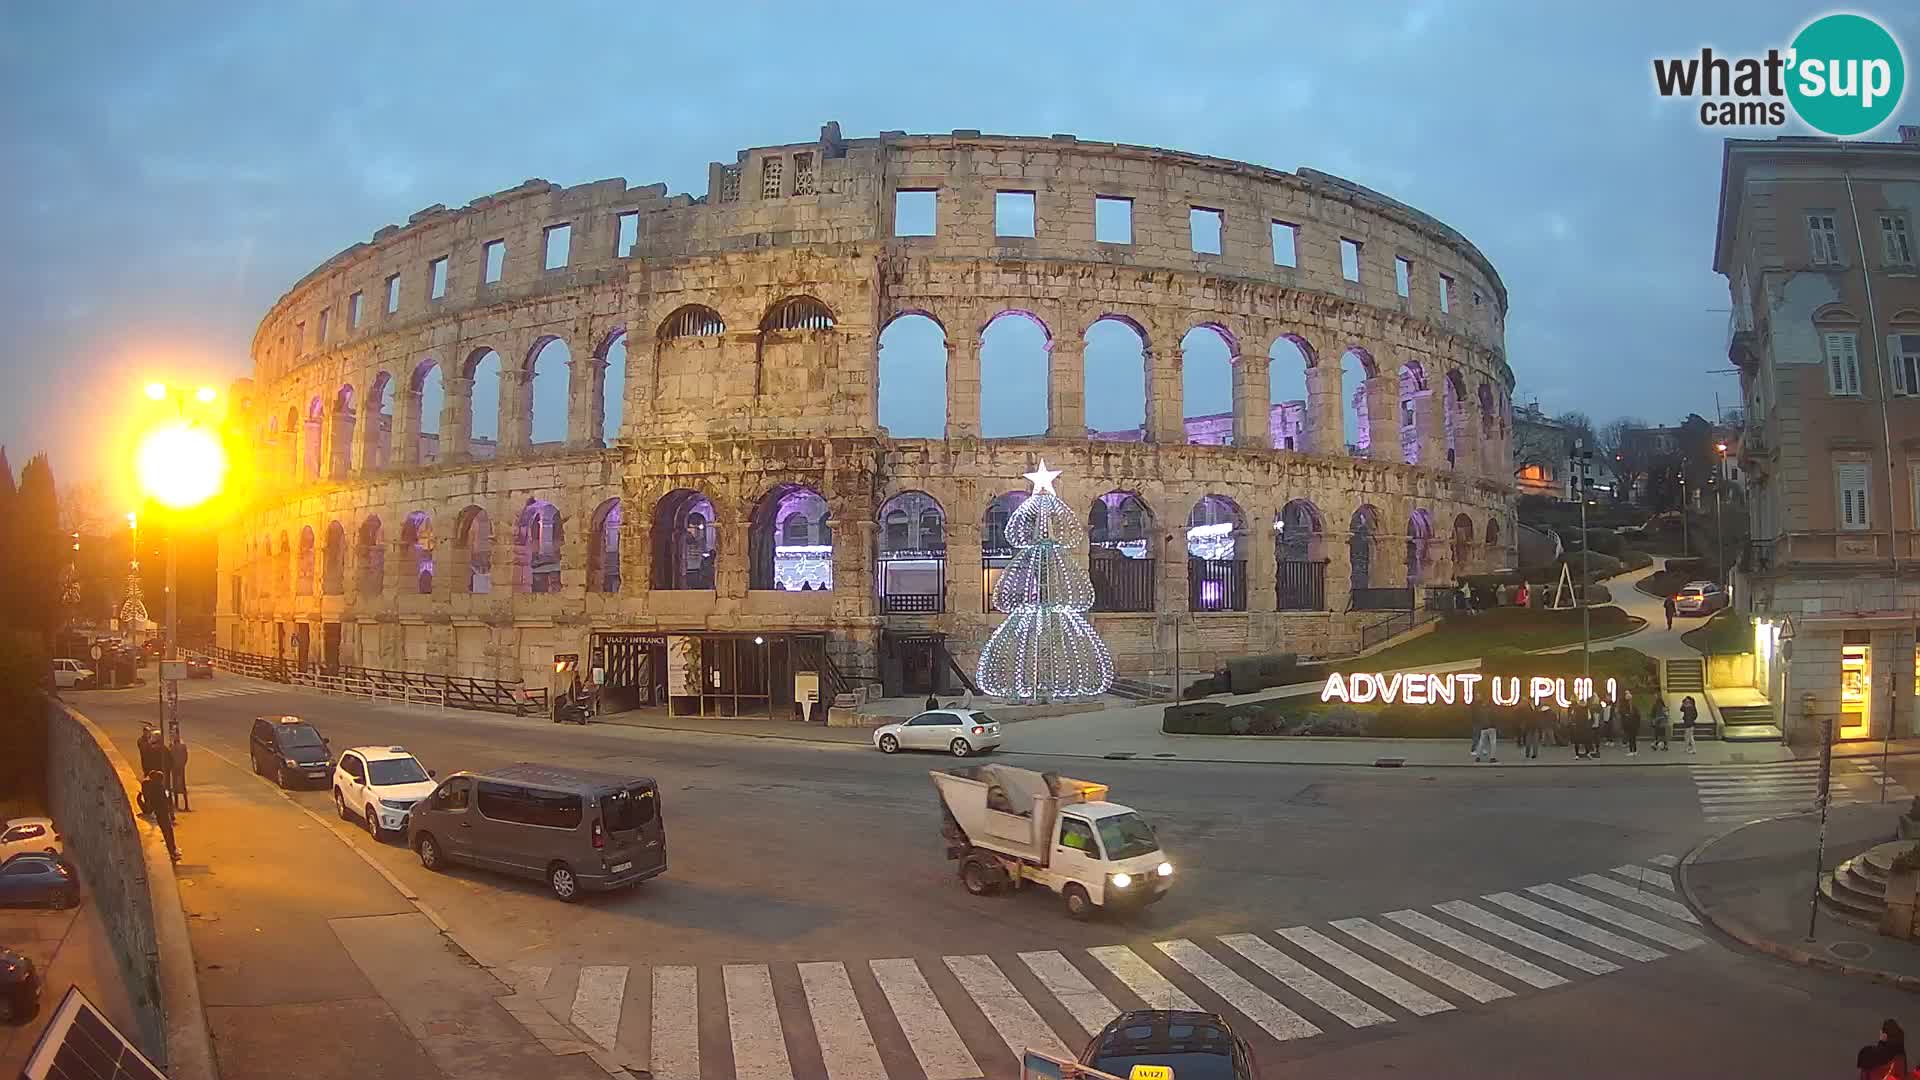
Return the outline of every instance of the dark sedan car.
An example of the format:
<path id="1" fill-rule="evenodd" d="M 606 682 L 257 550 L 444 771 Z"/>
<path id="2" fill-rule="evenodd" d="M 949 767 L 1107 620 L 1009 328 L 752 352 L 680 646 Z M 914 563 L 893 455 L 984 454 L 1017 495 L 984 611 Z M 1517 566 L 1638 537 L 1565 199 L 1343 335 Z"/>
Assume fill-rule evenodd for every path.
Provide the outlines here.
<path id="1" fill-rule="evenodd" d="M 0 907 L 16 907 L 42 905 L 65 909 L 74 906 L 79 902 L 79 884 L 70 864 L 56 856 L 31 852 L 13 856 L 0 866 Z"/>
<path id="2" fill-rule="evenodd" d="M 0 947 L 0 1024 L 20 1023 L 33 1014 L 37 1006 L 43 984 L 31 958 L 10 948 Z"/>
<path id="3" fill-rule="evenodd" d="M 189 678 L 199 678 L 212 679 L 214 675 L 214 668 L 210 658 L 203 656 L 191 656 L 186 659 L 187 673 Z"/>
<path id="4" fill-rule="evenodd" d="M 1145 1066 L 1141 1073 L 1185 1080 L 1257 1080 L 1258 1075 L 1249 1046 L 1233 1032 L 1222 1017 L 1208 1012 L 1148 1009 L 1123 1012 L 1094 1037 L 1080 1056 L 1080 1063 L 1117 1077 L 1131 1077 L 1136 1066 Z"/>

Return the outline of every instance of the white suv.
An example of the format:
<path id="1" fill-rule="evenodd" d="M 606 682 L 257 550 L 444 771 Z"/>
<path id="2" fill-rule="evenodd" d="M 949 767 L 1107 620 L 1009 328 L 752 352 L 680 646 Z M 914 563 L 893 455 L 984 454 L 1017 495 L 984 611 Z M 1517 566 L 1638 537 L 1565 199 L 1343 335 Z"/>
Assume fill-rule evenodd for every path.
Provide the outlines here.
<path id="1" fill-rule="evenodd" d="M 385 832 L 405 833 L 409 812 L 415 803 L 433 793 L 436 787 L 435 772 L 426 768 L 401 746 L 362 746 L 345 750 L 334 768 L 333 795 L 339 816 L 345 820 L 360 819 L 377 842 Z"/>
<path id="2" fill-rule="evenodd" d="M 56 687 L 62 689 L 90 689 L 96 682 L 96 673 L 77 660 L 68 658 L 53 659 L 53 674 Z"/>

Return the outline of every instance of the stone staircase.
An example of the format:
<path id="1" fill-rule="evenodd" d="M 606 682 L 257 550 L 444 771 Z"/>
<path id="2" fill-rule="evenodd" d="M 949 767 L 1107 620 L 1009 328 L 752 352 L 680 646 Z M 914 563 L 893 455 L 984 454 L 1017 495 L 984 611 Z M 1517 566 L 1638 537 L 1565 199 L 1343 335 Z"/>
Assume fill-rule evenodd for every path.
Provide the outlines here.
<path id="1" fill-rule="evenodd" d="M 1878 929 L 1886 908 L 1885 890 L 1893 859 L 1912 845 L 1913 841 L 1896 841 L 1879 845 L 1838 865 L 1835 869 L 1822 876 L 1819 887 L 1820 901 L 1831 913 Z"/>
<path id="2" fill-rule="evenodd" d="M 1172 690 L 1163 684 L 1116 676 L 1109 691 L 1112 695 L 1130 700 L 1144 702 L 1164 701 L 1171 697 Z"/>
<path id="3" fill-rule="evenodd" d="M 1721 739 L 1728 741 L 1766 741 L 1779 742 L 1783 737 L 1781 729 L 1774 722 L 1773 711 L 1771 705 L 1745 705 L 1741 706 L 1722 706 L 1718 708 L 1722 723 Z"/>
<path id="4" fill-rule="evenodd" d="M 1665 690 L 1670 693 L 1691 694 L 1699 695 L 1704 693 L 1704 660 L 1696 659 L 1669 659 L 1665 661 Z"/>

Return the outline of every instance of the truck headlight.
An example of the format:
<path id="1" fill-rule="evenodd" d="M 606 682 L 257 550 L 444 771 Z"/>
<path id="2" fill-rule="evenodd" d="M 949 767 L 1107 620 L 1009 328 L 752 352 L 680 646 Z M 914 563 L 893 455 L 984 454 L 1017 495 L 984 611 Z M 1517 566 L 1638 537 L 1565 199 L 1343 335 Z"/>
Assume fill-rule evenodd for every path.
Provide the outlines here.
<path id="1" fill-rule="evenodd" d="M 1127 873 L 1123 872 L 1112 875 L 1111 880 L 1112 884 L 1117 888 L 1124 889 L 1130 886 L 1132 882 L 1132 876 Z"/>
<path id="2" fill-rule="evenodd" d="M 1161 877 L 1170 877 L 1173 873 L 1173 868 L 1170 862 L 1162 862 L 1157 866 L 1156 873 Z"/>

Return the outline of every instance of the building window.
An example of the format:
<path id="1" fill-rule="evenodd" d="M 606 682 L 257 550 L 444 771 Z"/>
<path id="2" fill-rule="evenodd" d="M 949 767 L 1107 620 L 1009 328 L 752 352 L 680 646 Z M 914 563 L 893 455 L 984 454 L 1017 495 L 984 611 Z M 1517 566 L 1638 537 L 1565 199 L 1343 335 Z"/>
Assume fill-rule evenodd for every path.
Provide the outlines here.
<path id="1" fill-rule="evenodd" d="M 1361 245 L 1358 241 L 1342 238 L 1340 244 L 1341 265 L 1342 277 L 1349 282 L 1359 282 L 1361 277 Z"/>
<path id="2" fill-rule="evenodd" d="M 1297 257 L 1298 225 L 1277 220 L 1273 220 L 1270 225 L 1274 265 L 1289 267 L 1297 267 Z"/>
<path id="3" fill-rule="evenodd" d="M 1889 266 L 1910 267 L 1914 262 L 1907 215 L 1894 213 L 1881 213 L 1879 217 L 1885 263 Z"/>
<path id="4" fill-rule="evenodd" d="M 930 190 L 896 190 L 894 207 L 895 215 L 893 235 L 897 237 L 932 236 L 936 231 L 937 191 Z"/>
<path id="5" fill-rule="evenodd" d="M 1823 335 L 1830 394 L 1834 396 L 1857 396 L 1861 394 L 1857 350 L 1857 335 L 1851 332 L 1830 332 Z"/>
<path id="6" fill-rule="evenodd" d="M 720 179 L 721 183 L 719 194 L 719 201 L 723 203 L 733 203 L 739 200 L 741 172 L 740 165 L 722 167 Z"/>
<path id="7" fill-rule="evenodd" d="M 1396 294 L 1402 298 L 1408 298 L 1410 294 L 1410 284 L 1412 273 L 1412 264 L 1410 260 L 1403 257 L 1395 257 L 1395 280 Z"/>
<path id="8" fill-rule="evenodd" d="M 544 269 L 549 270 L 565 268 L 570 262 L 571 223 L 564 223 L 544 228 Z"/>
<path id="9" fill-rule="evenodd" d="M 443 256 L 432 260 L 429 265 L 430 285 L 430 299 L 435 300 L 443 299 L 446 294 L 448 275 L 448 256 Z"/>
<path id="10" fill-rule="evenodd" d="M 1223 211 L 1209 208 L 1190 207 L 1190 241 L 1191 249 L 1194 253 L 1220 255 L 1223 251 Z"/>
<path id="11" fill-rule="evenodd" d="M 998 191 L 995 195 L 995 236 L 1026 237 L 1035 237 L 1035 193 L 1026 191 Z"/>
<path id="12" fill-rule="evenodd" d="M 1864 462 L 1842 462 L 1835 464 L 1835 481 L 1838 494 L 1841 528 L 1847 530 L 1863 530 L 1870 527 L 1870 519 L 1868 499 L 1868 464 Z"/>
<path id="13" fill-rule="evenodd" d="M 328 341 L 330 326 L 330 308 L 322 308 L 319 313 L 317 324 L 317 343 L 323 345 Z"/>
<path id="14" fill-rule="evenodd" d="M 386 314 L 392 314 L 398 312 L 400 301 L 400 293 L 401 275 L 396 273 L 386 278 Z"/>
<path id="15" fill-rule="evenodd" d="M 1839 265 L 1841 260 L 1835 215 L 1828 211 L 1814 211 L 1807 214 L 1810 260 L 1814 265 Z"/>
<path id="16" fill-rule="evenodd" d="M 810 195 L 815 193 L 816 187 L 815 156 L 813 152 L 799 153 L 794 156 L 795 173 L 793 194 L 798 195 Z"/>
<path id="17" fill-rule="evenodd" d="M 1901 333 L 1888 336 L 1888 353 L 1893 367 L 1893 392 L 1897 395 L 1920 395 L 1920 333 Z"/>
<path id="18" fill-rule="evenodd" d="M 350 329 L 356 329 L 360 327 L 362 321 L 363 305 L 363 293 L 355 292 L 349 296 L 348 307 L 349 323 Z"/>
<path id="19" fill-rule="evenodd" d="M 784 159 L 776 156 L 770 156 L 762 159 L 762 199 L 777 199 L 783 195 L 783 177 Z"/>
<path id="20" fill-rule="evenodd" d="M 1444 314 L 1450 312 L 1451 294 L 1454 279 L 1442 273 L 1439 277 L 1439 309 Z"/>
<path id="21" fill-rule="evenodd" d="M 617 258 L 625 258 L 631 253 L 637 241 L 639 213 L 635 211 L 618 214 L 617 219 L 615 254 Z"/>
<path id="22" fill-rule="evenodd" d="M 503 274 L 505 246 L 504 240 L 495 240 L 486 243 L 483 248 L 484 263 L 483 284 L 499 283 Z"/>
<path id="23" fill-rule="evenodd" d="M 1132 199 L 1123 197 L 1095 196 L 1095 241 L 1102 243 L 1133 244 Z"/>

